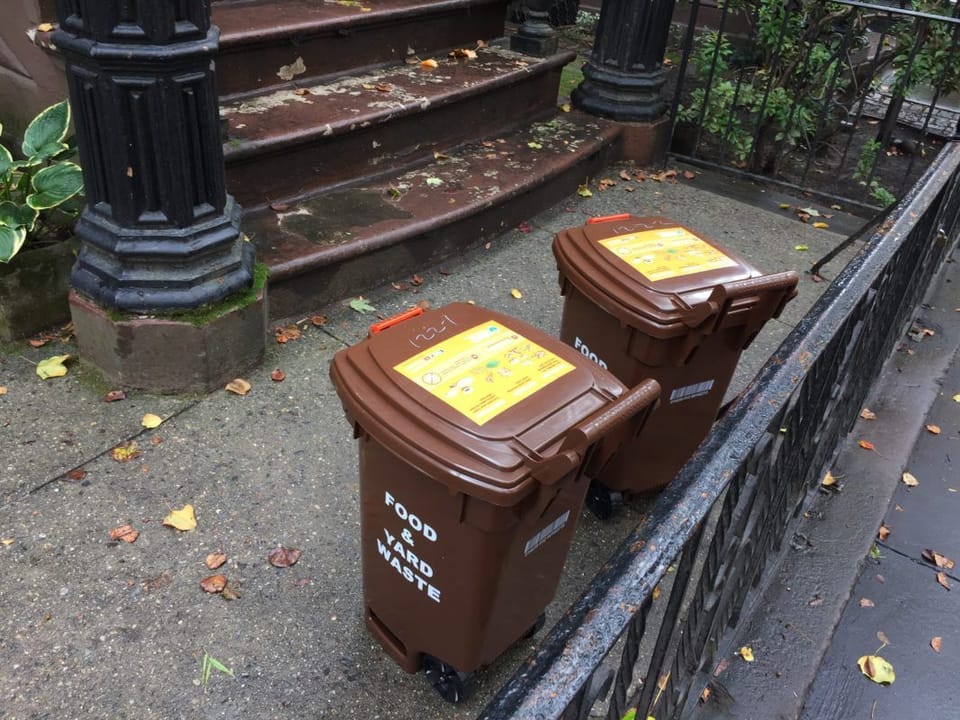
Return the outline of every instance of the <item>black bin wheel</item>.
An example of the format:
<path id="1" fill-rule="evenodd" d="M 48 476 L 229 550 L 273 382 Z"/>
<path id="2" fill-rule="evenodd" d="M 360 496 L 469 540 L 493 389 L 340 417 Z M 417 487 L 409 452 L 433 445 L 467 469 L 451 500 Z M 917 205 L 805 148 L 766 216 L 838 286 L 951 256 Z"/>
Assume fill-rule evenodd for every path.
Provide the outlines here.
<path id="1" fill-rule="evenodd" d="M 623 495 L 619 492 L 610 490 L 596 481 L 590 484 L 587 495 L 586 504 L 592 513 L 600 520 L 607 520 L 614 516 L 620 509 L 623 503 Z"/>
<path id="2" fill-rule="evenodd" d="M 474 685 L 474 673 L 464 673 L 430 655 L 424 655 L 422 665 L 427 680 L 436 692 L 447 701 L 453 703 L 459 703 L 467 699 L 472 693 Z"/>

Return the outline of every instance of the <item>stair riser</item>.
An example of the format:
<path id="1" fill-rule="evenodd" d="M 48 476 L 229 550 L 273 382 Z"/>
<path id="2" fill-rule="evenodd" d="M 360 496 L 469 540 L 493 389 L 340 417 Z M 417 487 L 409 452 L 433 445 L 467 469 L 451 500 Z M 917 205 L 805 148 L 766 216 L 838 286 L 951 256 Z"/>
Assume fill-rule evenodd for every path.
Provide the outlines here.
<path id="1" fill-rule="evenodd" d="M 414 50 L 421 59 L 429 58 L 431 51 L 458 46 L 474 48 L 478 40 L 503 36 L 506 3 L 474 7 L 467 11 L 438 13 L 429 15 L 404 17 L 391 23 L 373 24 L 352 30 L 330 31 L 312 36 L 301 36 L 259 43 L 251 41 L 234 43 L 224 40 L 217 59 L 218 88 L 222 97 L 239 97 L 251 93 L 289 84 L 277 75 L 281 66 L 292 64 L 301 56 L 307 70 L 293 81 L 298 83 L 357 69 L 402 60 L 407 57 L 409 48 Z"/>
<path id="2" fill-rule="evenodd" d="M 270 283 L 270 316 L 272 321 L 301 316 L 323 306 L 364 292 L 396 279 L 406 277 L 427 267 L 455 257 L 510 229 L 573 193 L 586 177 L 594 175 L 616 158 L 617 148 L 615 144 L 606 144 L 579 163 L 567 168 L 529 191 L 502 201 L 452 224 L 440 225 L 404 242 L 342 261 L 326 265 L 292 277 L 283 277 Z"/>
<path id="3" fill-rule="evenodd" d="M 433 160 L 433 154 L 467 141 L 500 133 L 509 128 L 537 118 L 554 109 L 561 67 L 536 75 L 525 76 L 524 81 L 498 88 L 481 96 L 427 109 L 413 115 L 394 118 L 390 122 L 327 138 L 320 138 L 241 160 L 231 158 L 228 144 L 226 155 L 228 189 L 247 210 L 255 210 L 279 199 L 294 197 L 345 184 L 357 178 L 372 178 Z"/>

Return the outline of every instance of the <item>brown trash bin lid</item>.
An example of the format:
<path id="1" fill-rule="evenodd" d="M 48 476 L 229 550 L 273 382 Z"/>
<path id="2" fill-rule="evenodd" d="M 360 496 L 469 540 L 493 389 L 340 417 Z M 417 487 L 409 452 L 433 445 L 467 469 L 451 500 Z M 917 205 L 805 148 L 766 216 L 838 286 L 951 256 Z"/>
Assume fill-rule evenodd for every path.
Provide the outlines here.
<path id="1" fill-rule="evenodd" d="M 406 462 L 449 487 L 500 506 L 512 506 L 535 488 L 537 467 L 542 469 L 577 424 L 606 408 L 627 391 L 624 385 L 573 349 L 522 321 L 468 303 L 454 303 L 405 321 L 336 354 L 331 365 L 331 377 L 351 420 Z"/>
<path id="2" fill-rule="evenodd" d="M 687 329 L 699 326 L 717 311 L 706 302 L 716 286 L 760 276 L 761 272 L 729 250 L 720 247 L 677 222 L 664 217 L 642 217 L 619 215 L 608 218 L 595 218 L 586 225 L 561 231 L 554 239 L 553 248 L 560 272 L 581 292 L 602 308 L 625 324 L 656 337 L 666 338 L 685 334 Z"/>

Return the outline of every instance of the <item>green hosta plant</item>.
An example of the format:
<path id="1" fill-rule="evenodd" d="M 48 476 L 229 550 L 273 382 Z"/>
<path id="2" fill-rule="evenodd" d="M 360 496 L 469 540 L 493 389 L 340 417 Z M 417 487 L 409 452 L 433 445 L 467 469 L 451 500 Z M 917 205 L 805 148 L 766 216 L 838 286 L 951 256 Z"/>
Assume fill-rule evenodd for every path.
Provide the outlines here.
<path id="1" fill-rule="evenodd" d="M 29 239 L 40 238 L 55 231 L 55 224 L 51 228 L 51 214 L 64 208 L 65 203 L 83 191 L 81 167 L 67 159 L 75 150 L 65 141 L 70 123 L 70 106 L 65 100 L 42 111 L 30 124 L 26 130 L 21 148 L 24 160 L 15 160 L 10 150 L 0 144 L 0 262 L 8 263 Z"/>

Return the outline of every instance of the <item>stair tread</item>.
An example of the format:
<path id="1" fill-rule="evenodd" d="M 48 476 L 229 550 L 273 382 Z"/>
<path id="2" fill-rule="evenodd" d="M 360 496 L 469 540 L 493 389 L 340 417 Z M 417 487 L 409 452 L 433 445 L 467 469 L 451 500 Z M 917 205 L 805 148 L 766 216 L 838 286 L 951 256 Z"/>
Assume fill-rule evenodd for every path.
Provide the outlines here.
<path id="1" fill-rule="evenodd" d="M 619 131 L 616 124 L 575 112 L 558 114 L 554 119 L 533 124 L 491 140 L 468 143 L 427 165 L 379 181 L 345 189 L 329 191 L 288 205 L 273 203 L 274 209 L 245 219 L 244 228 L 257 245 L 258 259 L 270 266 L 272 283 L 382 249 L 442 228 L 517 197 L 597 153 L 599 149 L 613 141 Z"/>
<path id="2" fill-rule="evenodd" d="M 305 82 L 298 88 L 287 88 L 221 104 L 221 111 L 229 122 L 229 139 L 224 148 L 226 163 L 257 155 L 265 147 L 277 148 L 300 144 L 388 122 L 393 119 L 488 92 L 492 88 L 510 84 L 520 78 L 561 66 L 574 59 L 575 53 L 565 52 L 546 58 L 535 58 L 499 48 L 490 47 L 477 50 L 477 59 L 455 60 L 447 57 L 437 58 L 438 67 L 431 70 L 416 64 L 405 64 L 341 77 L 331 82 Z"/>
<path id="3" fill-rule="evenodd" d="M 295 36 L 305 33 L 318 34 L 327 31 L 348 31 L 359 26 L 389 22 L 399 16 L 462 10 L 467 8 L 496 3 L 503 0 L 323 0 L 258 0 L 254 2 L 227 2 L 215 4 L 213 8 L 213 21 L 221 28 L 221 48 L 228 48 L 236 44 Z"/>

